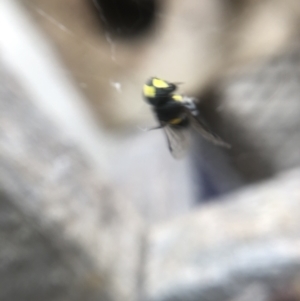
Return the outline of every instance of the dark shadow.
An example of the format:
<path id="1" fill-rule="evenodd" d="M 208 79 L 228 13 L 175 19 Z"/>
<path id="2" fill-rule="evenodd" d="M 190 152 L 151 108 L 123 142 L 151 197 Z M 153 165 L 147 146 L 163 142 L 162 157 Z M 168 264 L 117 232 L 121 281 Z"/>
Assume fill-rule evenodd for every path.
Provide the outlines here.
<path id="1" fill-rule="evenodd" d="M 251 137 L 248 129 L 241 124 L 236 122 L 234 117 L 228 112 L 223 114 L 219 113 L 217 109 L 222 101 L 222 97 L 216 88 L 209 88 L 204 93 L 199 96 L 200 101 L 199 108 L 215 132 L 219 135 L 227 142 L 231 144 L 232 148 L 226 152 L 230 158 L 233 167 L 234 167 L 247 183 L 257 182 L 272 177 L 275 173 L 271 160 L 269 158 L 267 153 L 262 153 L 252 142 L 255 137 Z"/>
<path id="2" fill-rule="evenodd" d="M 121 38 L 136 38 L 150 31 L 155 23 L 155 15 L 159 8 L 158 1 L 154 0 L 145 0 L 141 1 L 127 0 L 90 0 L 92 10 L 96 13 L 99 21 L 99 26 L 115 36 Z"/>

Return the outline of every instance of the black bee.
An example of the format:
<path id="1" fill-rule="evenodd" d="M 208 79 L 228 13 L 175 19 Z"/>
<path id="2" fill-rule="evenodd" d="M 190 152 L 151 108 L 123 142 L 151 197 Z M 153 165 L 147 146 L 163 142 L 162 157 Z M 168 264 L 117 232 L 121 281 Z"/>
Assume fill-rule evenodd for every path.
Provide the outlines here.
<path id="1" fill-rule="evenodd" d="M 154 113 L 160 125 L 152 129 L 164 128 L 166 134 L 170 151 L 174 158 L 181 158 L 185 153 L 189 145 L 190 135 L 190 128 L 193 128 L 201 134 L 206 139 L 217 145 L 230 148 L 230 145 L 225 142 L 219 137 L 211 131 L 201 116 L 196 104 L 196 99 L 178 94 L 174 93 L 177 88 L 177 85 L 156 77 L 151 77 L 146 83 L 143 88 L 143 95 L 145 99 L 152 107 Z"/>

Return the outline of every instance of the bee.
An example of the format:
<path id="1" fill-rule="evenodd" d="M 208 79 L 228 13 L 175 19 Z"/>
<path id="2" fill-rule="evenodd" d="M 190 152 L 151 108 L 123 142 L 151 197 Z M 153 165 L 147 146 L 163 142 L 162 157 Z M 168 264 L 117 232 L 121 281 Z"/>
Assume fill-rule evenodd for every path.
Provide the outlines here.
<path id="1" fill-rule="evenodd" d="M 162 79 L 156 77 L 152 77 L 143 85 L 143 95 L 145 99 L 151 106 L 154 114 L 159 124 L 158 126 L 150 129 L 164 129 L 167 139 L 169 149 L 173 157 L 177 159 L 183 157 L 189 145 L 191 127 L 198 132 L 206 139 L 217 145 L 228 148 L 232 147 L 231 146 L 210 130 L 200 113 L 196 105 L 197 100 L 194 98 L 175 93 L 178 84 L 168 82 Z"/>

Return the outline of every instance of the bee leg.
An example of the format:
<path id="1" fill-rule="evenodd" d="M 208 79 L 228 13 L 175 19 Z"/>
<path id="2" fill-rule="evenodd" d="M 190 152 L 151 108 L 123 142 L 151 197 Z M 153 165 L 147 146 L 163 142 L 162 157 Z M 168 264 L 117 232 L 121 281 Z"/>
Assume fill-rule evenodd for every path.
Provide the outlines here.
<path id="1" fill-rule="evenodd" d="M 148 128 L 144 128 L 138 127 L 139 129 L 145 132 L 152 131 L 152 130 L 161 129 L 165 127 L 167 125 L 165 124 L 161 124 L 155 127 Z"/>

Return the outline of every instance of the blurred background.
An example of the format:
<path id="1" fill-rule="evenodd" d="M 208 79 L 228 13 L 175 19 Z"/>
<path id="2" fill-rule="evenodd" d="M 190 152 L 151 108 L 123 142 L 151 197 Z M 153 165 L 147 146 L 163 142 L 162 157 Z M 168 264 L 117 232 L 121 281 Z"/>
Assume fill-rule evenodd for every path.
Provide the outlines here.
<path id="1" fill-rule="evenodd" d="M 295 0 L 163 0 L 0 0 L 0 296 L 0 300 L 232 300 L 239 301 L 266 300 L 300 300 L 300 116 L 300 3 Z M 233 147 L 229 150 L 218 147 L 195 134 L 189 152 L 183 160 L 174 160 L 168 150 L 163 131 L 142 131 L 157 124 L 149 107 L 142 98 L 142 86 L 150 76 L 157 76 L 172 82 L 181 82 L 179 92 L 199 99 L 198 107 L 212 129 Z"/>

